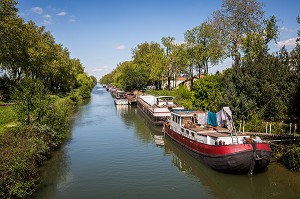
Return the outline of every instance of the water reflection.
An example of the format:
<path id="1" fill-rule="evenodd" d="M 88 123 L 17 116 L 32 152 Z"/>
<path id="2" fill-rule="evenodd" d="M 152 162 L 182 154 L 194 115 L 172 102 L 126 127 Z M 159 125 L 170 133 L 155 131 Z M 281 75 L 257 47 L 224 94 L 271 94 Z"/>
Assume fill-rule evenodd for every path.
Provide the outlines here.
<path id="1" fill-rule="evenodd" d="M 70 158 L 67 154 L 67 145 L 65 145 L 58 151 L 56 151 L 52 153 L 52 157 L 50 160 L 46 161 L 44 166 L 42 167 L 40 172 L 43 177 L 38 190 L 42 190 L 43 192 L 37 192 L 36 196 L 34 198 L 38 199 L 41 198 L 45 198 L 44 196 L 52 197 L 57 191 L 57 190 L 61 189 L 72 180 L 72 176 L 70 172 Z"/>
<path id="2" fill-rule="evenodd" d="M 145 143 L 153 143 L 154 139 L 154 135 L 162 135 L 161 128 L 162 127 L 158 127 L 150 125 L 146 119 L 140 114 L 136 106 L 116 106 L 116 109 L 122 120 L 126 126 L 128 128 L 132 127 L 134 131 L 137 138 L 141 141 Z"/>
<path id="3" fill-rule="evenodd" d="M 168 138 L 165 138 L 165 154 L 171 154 L 172 158 L 172 164 L 179 169 L 178 170 L 186 175 L 189 175 L 198 178 L 200 183 L 210 189 L 216 198 L 246 198 L 281 198 L 285 197 L 290 198 L 299 198 L 299 181 L 295 183 L 295 177 L 293 183 L 286 187 L 285 188 L 286 183 L 282 183 L 286 178 L 284 173 L 292 173 L 281 167 L 274 169 L 279 164 L 271 163 L 269 170 L 251 177 L 244 175 L 233 175 L 221 173 L 213 170 L 203 165 L 184 151 L 182 147 Z M 288 186 L 290 190 L 287 190 Z M 280 173 L 276 172 L 280 171 Z"/>

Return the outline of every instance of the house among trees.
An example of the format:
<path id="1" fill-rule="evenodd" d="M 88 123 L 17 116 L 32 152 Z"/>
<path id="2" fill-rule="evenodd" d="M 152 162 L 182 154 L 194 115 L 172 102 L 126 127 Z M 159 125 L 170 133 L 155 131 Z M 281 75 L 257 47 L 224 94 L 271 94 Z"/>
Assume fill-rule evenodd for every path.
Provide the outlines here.
<path id="1" fill-rule="evenodd" d="M 174 81 L 174 78 L 172 79 L 170 79 L 170 90 L 176 89 L 177 88 L 181 85 L 185 85 L 190 91 L 191 87 L 191 81 L 190 77 L 176 77 Z M 167 89 L 168 87 L 168 79 L 166 78 L 164 78 L 161 85 L 162 85 L 162 88 L 160 89 Z M 193 81 L 194 82 L 199 79 L 206 77 L 203 75 L 199 75 L 201 76 L 194 76 Z"/>

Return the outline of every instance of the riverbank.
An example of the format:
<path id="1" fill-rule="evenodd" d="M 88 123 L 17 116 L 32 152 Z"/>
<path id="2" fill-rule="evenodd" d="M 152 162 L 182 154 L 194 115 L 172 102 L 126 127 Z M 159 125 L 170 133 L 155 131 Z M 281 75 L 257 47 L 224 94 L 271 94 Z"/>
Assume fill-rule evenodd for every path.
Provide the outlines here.
<path id="1" fill-rule="evenodd" d="M 25 125 L 18 122 L 18 116 L 16 112 L 16 105 L 4 106 L 0 106 L 0 190 L 0 198 L 25 198 L 34 194 L 40 181 L 39 167 L 43 164 L 44 161 L 51 158 L 51 151 L 56 150 L 60 147 L 66 136 L 70 131 L 70 126 L 73 116 L 78 108 L 82 103 L 84 96 L 79 89 L 63 97 L 56 96 L 52 96 L 53 101 L 50 106 L 48 106 L 42 122 Z"/>

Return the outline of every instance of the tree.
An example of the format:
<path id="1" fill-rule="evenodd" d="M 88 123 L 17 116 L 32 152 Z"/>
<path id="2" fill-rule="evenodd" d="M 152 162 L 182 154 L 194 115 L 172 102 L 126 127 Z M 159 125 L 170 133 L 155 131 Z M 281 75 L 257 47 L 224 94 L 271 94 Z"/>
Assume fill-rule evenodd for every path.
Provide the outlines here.
<path id="1" fill-rule="evenodd" d="M 296 41 L 298 41 L 296 42 L 300 41 L 300 30 L 298 30 L 298 37 Z M 298 15 L 297 20 L 297 21 L 300 25 L 300 17 Z"/>
<path id="2" fill-rule="evenodd" d="M 204 78 L 202 78 L 196 81 L 194 85 L 194 89 L 192 101 L 193 101 L 193 106 L 198 109 L 205 111 L 212 111 L 216 112 L 216 111 L 220 110 L 221 106 L 220 102 L 221 100 L 220 86 L 215 76 L 213 75 L 209 75 Z"/>
<path id="3" fill-rule="evenodd" d="M 198 71 L 198 76 L 200 76 L 203 69 L 204 76 L 208 74 L 208 63 L 214 64 L 218 63 L 224 55 L 224 50 L 223 45 L 221 42 L 222 40 L 217 36 L 218 34 L 213 25 L 207 22 L 203 22 L 200 26 L 197 26 L 185 32 L 185 40 L 187 44 L 189 50 L 191 54 L 192 63 L 196 66 L 196 70 Z"/>
<path id="4" fill-rule="evenodd" d="M 0 66 L 2 70 L 6 73 L 13 79 L 19 79 L 22 73 L 24 68 L 27 64 L 28 58 L 26 51 L 27 44 L 26 37 L 27 35 L 25 29 L 24 20 L 18 17 L 17 13 L 18 9 L 16 8 L 17 2 L 13 0 L 4 0 L 0 2 L 0 61 Z"/>
<path id="5" fill-rule="evenodd" d="M 242 38 L 250 33 L 258 33 L 263 23 L 264 13 L 262 9 L 263 4 L 255 0 L 223 0 L 222 9 L 214 12 L 213 16 L 213 20 L 217 22 L 220 30 L 222 29 L 223 36 L 228 43 L 227 47 L 230 54 L 234 61 L 234 66 L 238 67 L 240 66 L 241 52 L 240 52 L 242 45 Z"/>
<path id="6" fill-rule="evenodd" d="M 165 65 L 165 60 L 163 52 L 163 50 L 158 43 L 152 42 L 150 43 L 147 42 L 140 44 L 132 51 L 133 57 L 133 62 L 138 71 L 140 71 L 142 76 L 147 80 L 147 83 L 152 84 L 157 84 L 160 79 L 163 69 L 164 63 Z"/>
<path id="7" fill-rule="evenodd" d="M 16 109 L 19 120 L 21 123 L 26 124 L 38 123 L 42 120 L 46 113 L 47 107 L 48 109 L 51 102 L 50 99 L 48 95 L 48 91 L 45 87 L 41 81 L 28 78 L 25 78 L 20 80 L 18 84 L 14 89 L 12 92 L 12 98 L 17 101 Z"/>
<path id="8" fill-rule="evenodd" d="M 167 86 L 169 90 L 171 88 L 170 81 L 171 83 L 171 79 L 174 69 L 174 65 L 173 60 L 171 54 L 173 50 L 174 46 L 175 38 L 173 37 L 168 36 L 166 37 L 162 37 L 161 41 L 163 45 L 165 48 L 165 58 L 166 62 L 164 66 L 163 73 L 163 77 L 167 77 Z"/>
<path id="9" fill-rule="evenodd" d="M 268 44 L 271 40 L 275 40 L 276 43 L 279 36 L 278 27 L 276 24 L 277 21 L 274 15 L 267 19 L 263 20 L 263 23 L 258 32 L 253 32 L 249 33 L 244 37 L 242 39 L 242 46 L 241 48 L 244 53 L 245 57 L 247 61 L 251 61 L 259 56 L 259 54 L 264 53 L 266 54 L 268 52 L 269 48 L 268 49 Z"/>

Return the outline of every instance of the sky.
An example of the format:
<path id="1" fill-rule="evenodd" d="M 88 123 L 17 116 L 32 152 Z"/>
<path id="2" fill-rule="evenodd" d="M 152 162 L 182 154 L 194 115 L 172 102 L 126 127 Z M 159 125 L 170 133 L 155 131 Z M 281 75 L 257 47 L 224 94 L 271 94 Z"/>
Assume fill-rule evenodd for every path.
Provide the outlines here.
<path id="1" fill-rule="evenodd" d="M 136 48 L 138 44 L 146 42 L 156 42 L 161 44 L 161 38 L 168 36 L 174 37 L 176 42 L 183 42 L 185 32 L 200 24 L 210 18 L 214 11 L 221 9 L 222 0 L 18 0 L 19 15 L 26 20 L 32 20 L 39 26 L 45 26 L 47 31 L 51 32 L 55 39 L 56 43 L 61 44 L 69 50 L 71 58 L 79 58 L 87 74 L 95 76 L 98 80 L 104 75 L 109 73 L 116 68 L 119 63 L 132 60 L 132 49 Z M 295 18 L 300 15 L 300 0 L 258 0 L 266 5 L 262 8 L 265 12 L 265 17 L 276 16 L 280 32 L 280 38 L 277 44 L 273 42 L 269 45 L 271 53 L 279 50 L 284 44 L 289 51 L 295 47 L 295 40 L 297 37 L 297 31 L 300 27 Z M 218 70 L 221 71 L 231 66 L 230 61 L 224 59 L 223 63 L 210 67 L 208 72 L 213 73 Z"/>

